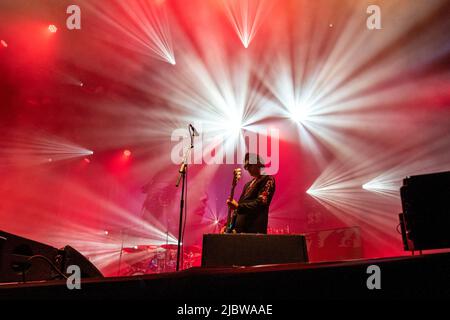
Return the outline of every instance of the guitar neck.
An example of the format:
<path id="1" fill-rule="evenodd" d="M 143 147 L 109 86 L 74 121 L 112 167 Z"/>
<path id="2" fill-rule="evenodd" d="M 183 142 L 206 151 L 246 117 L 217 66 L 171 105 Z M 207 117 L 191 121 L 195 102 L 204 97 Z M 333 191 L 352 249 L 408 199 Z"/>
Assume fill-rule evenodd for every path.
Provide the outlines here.
<path id="1" fill-rule="evenodd" d="M 234 198 L 235 188 L 237 186 L 233 185 L 231 189 L 230 196 L 231 200 L 232 199 Z"/>
<path id="2" fill-rule="evenodd" d="M 228 208 L 227 223 L 227 225 L 229 225 L 231 221 L 231 217 L 232 209 L 230 208 Z M 233 199 L 234 198 L 234 194 L 236 185 L 234 184 L 233 183 L 230 194 L 230 199 Z"/>
<path id="3" fill-rule="evenodd" d="M 230 195 L 229 199 L 232 200 L 234 199 L 234 194 L 237 183 L 240 178 L 241 173 L 241 169 L 235 169 L 233 172 L 233 178 Z M 232 213 L 234 210 L 230 207 L 228 208 L 227 225 L 227 232 L 230 232 L 232 227 L 231 224 L 234 224 L 234 221 L 232 223 L 232 219 L 234 220 L 235 220 L 235 216 L 232 218 Z"/>

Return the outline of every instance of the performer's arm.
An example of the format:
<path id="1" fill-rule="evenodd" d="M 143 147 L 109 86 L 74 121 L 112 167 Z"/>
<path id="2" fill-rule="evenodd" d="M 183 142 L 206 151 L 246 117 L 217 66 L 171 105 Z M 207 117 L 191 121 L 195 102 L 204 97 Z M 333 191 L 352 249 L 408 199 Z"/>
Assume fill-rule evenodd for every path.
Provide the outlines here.
<path id="1" fill-rule="evenodd" d="M 275 184 L 273 177 L 270 177 L 266 182 L 264 186 L 260 190 L 256 199 L 248 200 L 244 200 L 239 202 L 237 209 L 238 214 L 246 214 L 257 213 L 259 209 L 269 205 L 269 200 L 274 192 Z"/>

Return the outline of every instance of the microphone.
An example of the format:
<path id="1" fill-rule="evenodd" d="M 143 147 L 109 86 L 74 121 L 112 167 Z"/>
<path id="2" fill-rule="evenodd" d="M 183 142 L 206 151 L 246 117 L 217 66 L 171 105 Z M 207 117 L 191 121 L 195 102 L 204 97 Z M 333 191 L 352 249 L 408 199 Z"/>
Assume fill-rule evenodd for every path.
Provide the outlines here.
<path id="1" fill-rule="evenodd" d="M 192 124 L 189 124 L 189 128 L 192 130 L 193 136 L 200 136 L 198 132 Z"/>

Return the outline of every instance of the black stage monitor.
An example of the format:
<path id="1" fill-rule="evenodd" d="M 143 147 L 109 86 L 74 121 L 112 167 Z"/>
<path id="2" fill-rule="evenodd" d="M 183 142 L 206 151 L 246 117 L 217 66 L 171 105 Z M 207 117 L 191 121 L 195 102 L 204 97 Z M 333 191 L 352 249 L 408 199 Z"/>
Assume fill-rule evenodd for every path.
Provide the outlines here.
<path id="1" fill-rule="evenodd" d="M 450 172 L 444 172 L 430 174 L 411 176 L 404 179 L 403 184 L 400 190 L 403 210 L 403 215 L 400 222 L 402 227 L 404 243 L 407 239 L 409 244 L 408 250 L 420 250 L 450 248 Z"/>
<path id="2" fill-rule="evenodd" d="M 277 235 L 255 234 L 204 234 L 203 239 L 202 267 L 218 267 L 249 266 L 271 264 L 297 263 L 308 262 L 305 237 L 302 235 Z"/>

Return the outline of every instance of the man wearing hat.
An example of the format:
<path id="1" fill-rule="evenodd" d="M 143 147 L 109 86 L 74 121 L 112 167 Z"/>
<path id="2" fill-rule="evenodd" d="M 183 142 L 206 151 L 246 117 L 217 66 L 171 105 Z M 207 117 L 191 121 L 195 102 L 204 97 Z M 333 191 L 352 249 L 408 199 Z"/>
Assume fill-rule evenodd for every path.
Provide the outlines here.
<path id="1" fill-rule="evenodd" d="M 247 153 L 244 159 L 244 168 L 254 178 L 246 183 L 238 202 L 234 199 L 227 199 L 227 205 L 233 210 L 236 215 L 234 230 L 238 233 L 267 233 L 268 218 L 269 206 L 275 191 L 275 180 L 272 176 L 263 174 L 261 169 L 265 166 L 260 156 L 255 154 Z"/>

